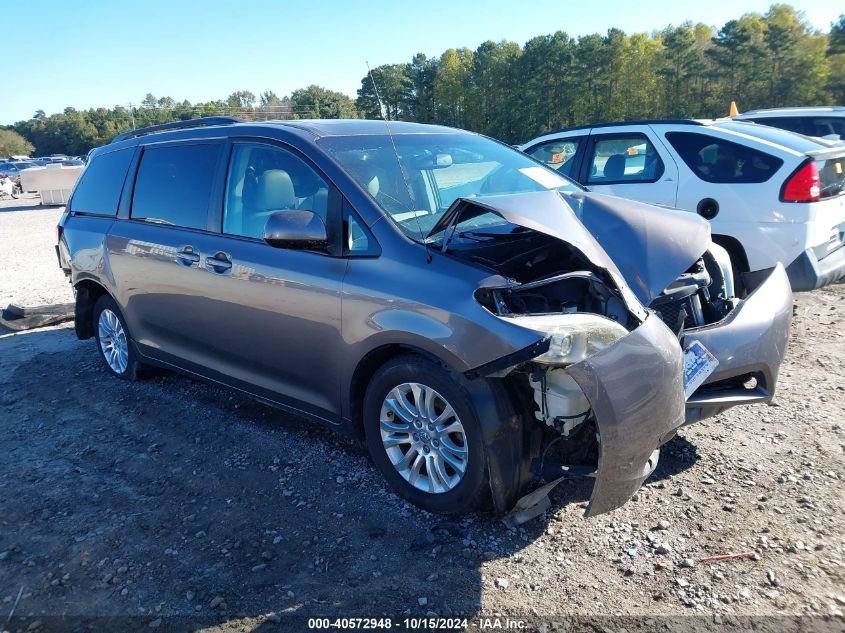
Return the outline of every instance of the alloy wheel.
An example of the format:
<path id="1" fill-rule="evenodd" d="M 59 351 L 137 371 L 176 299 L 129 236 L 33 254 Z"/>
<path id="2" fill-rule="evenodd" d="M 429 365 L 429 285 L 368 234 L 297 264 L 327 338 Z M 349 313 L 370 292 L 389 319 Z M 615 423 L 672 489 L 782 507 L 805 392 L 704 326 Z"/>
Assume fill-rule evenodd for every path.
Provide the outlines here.
<path id="1" fill-rule="evenodd" d="M 466 471 L 468 454 L 466 433 L 460 419 L 454 409 L 437 391 L 421 383 L 403 383 L 393 388 L 384 399 L 380 414 L 380 432 L 384 448 L 390 461 L 402 477 L 416 488 L 422 491 L 435 494 L 448 492 L 458 485 Z"/>
<path id="2" fill-rule="evenodd" d="M 106 362 L 115 373 L 122 374 L 126 371 L 128 364 L 128 343 L 124 329 L 117 315 L 111 310 L 107 308 L 101 311 L 98 321 L 98 330 L 100 347 Z"/>

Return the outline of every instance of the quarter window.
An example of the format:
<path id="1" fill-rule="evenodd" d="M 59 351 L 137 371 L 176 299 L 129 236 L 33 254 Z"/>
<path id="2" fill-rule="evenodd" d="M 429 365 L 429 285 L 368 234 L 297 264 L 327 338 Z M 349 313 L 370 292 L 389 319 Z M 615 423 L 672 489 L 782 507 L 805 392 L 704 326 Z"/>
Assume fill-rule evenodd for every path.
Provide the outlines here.
<path id="1" fill-rule="evenodd" d="M 343 254 L 368 255 L 375 254 L 375 244 L 368 231 L 364 226 L 363 222 L 353 212 L 347 211 L 344 215 L 344 221 L 346 232 L 346 242 Z"/>
<path id="2" fill-rule="evenodd" d="M 129 148 L 98 155 L 84 171 L 74 191 L 70 205 L 70 211 L 116 216 L 119 201 L 126 174 L 134 152 L 134 148 Z"/>
<path id="3" fill-rule="evenodd" d="M 267 145 L 243 143 L 235 145 L 229 167 L 224 209 L 223 232 L 232 235 L 261 238 L 267 217 L 277 211 L 297 209 L 313 211 L 327 223 L 329 185 L 309 165 L 289 151 Z"/>
<path id="4" fill-rule="evenodd" d="M 766 181 L 782 166 L 782 160 L 764 152 L 736 143 L 712 137 L 704 134 L 685 132 L 668 132 L 666 138 L 688 167 L 702 180 L 713 183 L 761 183 Z"/>
<path id="5" fill-rule="evenodd" d="M 634 182 L 654 182 L 663 174 L 664 166 L 655 148 L 643 134 L 635 134 L 623 136 L 600 137 L 594 142 L 589 163 L 590 171 L 587 180 L 588 184 L 608 184 Z"/>
<path id="6" fill-rule="evenodd" d="M 535 146 L 525 151 L 528 155 L 554 169 L 559 173 L 566 176 L 571 176 L 574 163 L 574 159 L 580 144 L 583 138 L 567 138 L 546 142 Z"/>
<path id="7" fill-rule="evenodd" d="M 220 148 L 219 144 L 196 144 L 192 145 L 177 145 L 145 149 L 141 159 L 134 190 L 131 218 L 195 229 L 206 229 L 208 210 L 215 168 Z"/>

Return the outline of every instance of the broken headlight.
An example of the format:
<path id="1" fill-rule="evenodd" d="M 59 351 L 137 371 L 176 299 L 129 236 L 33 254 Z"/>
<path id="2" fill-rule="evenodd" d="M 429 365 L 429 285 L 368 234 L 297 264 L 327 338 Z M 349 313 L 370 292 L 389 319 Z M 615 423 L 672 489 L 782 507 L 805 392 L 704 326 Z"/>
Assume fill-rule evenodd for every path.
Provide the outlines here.
<path id="1" fill-rule="evenodd" d="M 548 365 L 564 366 L 576 363 L 607 347 L 628 334 L 627 330 L 617 322 L 607 318 L 592 314 L 573 313 L 569 314 L 536 315 L 512 317 L 500 317 L 512 323 L 543 333 L 551 338 L 551 344 L 548 351 L 532 360 L 535 362 Z"/>

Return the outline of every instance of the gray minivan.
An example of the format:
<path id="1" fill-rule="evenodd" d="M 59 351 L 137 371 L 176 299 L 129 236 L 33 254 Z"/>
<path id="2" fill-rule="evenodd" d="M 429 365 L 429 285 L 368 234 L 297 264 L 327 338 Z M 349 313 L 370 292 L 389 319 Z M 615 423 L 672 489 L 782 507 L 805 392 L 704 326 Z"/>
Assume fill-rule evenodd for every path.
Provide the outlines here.
<path id="1" fill-rule="evenodd" d="M 507 512 L 532 484 L 577 471 L 595 478 L 588 516 L 623 505 L 655 468 L 660 448 L 684 425 L 740 404 L 765 403 L 773 396 L 791 319 L 791 292 L 781 265 L 740 298 L 734 297 L 730 261 L 724 250 L 712 244 L 707 222 L 687 214 L 588 192 L 520 152 L 488 138 L 455 129 L 407 123 L 357 120 L 248 122 L 213 117 L 128 132 L 92 152 L 59 226 L 58 256 L 76 294 L 76 334 L 95 339 L 106 368 L 118 378 L 137 379 L 148 365 L 169 368 L 241 391 L 279 407 L 346 430 L 365 440 L 374 462 L 397 493 L 428 510 L 453 513 L 488 507 Z"/>

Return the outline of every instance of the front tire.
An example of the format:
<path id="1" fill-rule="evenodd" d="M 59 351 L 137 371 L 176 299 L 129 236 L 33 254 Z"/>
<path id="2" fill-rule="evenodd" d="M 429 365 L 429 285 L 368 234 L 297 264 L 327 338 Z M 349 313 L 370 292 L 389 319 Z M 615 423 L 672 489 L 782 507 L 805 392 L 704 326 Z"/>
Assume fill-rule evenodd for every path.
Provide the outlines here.
<path id="1" fill-rule="evenodd" d="M 435 513 L 458 514 L 480 509 L 487 503 L 490 493 L 487 471 L 487 461 L 480 423 L 469 393 L 463 386 L 464 377 L 414 353 L 394 358 L 376 372 L 367 390 L 363 407 L 365 439 L 372 459 L 394 491 L 415 505 Z"/>
<path id="2" fill-rule="evenodd" d="M 99 355 L 106 368 L 112 375 L 125 380 L 133 381 L 139 378 L 141 366 L 137 359 L 132 340 L 122 314 L 116 302 L 108 295 L 103 295 L 96 302 L 93 311 L 93 327 Z"/>

